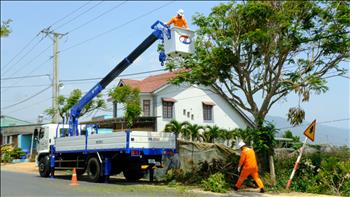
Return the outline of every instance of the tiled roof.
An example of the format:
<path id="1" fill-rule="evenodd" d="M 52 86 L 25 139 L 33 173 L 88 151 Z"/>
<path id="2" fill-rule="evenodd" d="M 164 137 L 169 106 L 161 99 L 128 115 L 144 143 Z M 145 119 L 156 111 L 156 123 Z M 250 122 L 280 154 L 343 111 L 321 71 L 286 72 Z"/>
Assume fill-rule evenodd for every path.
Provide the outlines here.
<path id="1" fill-rule="evenodd" d="M 153 92 L 162 87 L 168 83 L 170 79 L 174 78 L 176 76 L 176 72 L 168 72 L 162 74 L 150 76 L 142 80 L 138 80 L 122 79 L 121 82 L 123 85 L 127 85 L 133 88 L 137 88 L 139 89 L 141 93 L 149 93 Z"/>

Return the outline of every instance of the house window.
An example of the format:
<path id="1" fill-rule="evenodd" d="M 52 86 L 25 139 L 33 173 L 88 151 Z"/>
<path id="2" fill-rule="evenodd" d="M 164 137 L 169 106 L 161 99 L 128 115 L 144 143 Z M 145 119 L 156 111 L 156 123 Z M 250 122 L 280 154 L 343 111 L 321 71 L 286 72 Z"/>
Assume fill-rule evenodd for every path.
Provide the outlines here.
<path id="1" fill-rule="evenodd" d="M 191 120 L 194 120 L 194 115 L 192 113 L 191 118 Z"/>
<path id="2" fill-rule="evenodd" d="M 187 112 L 187 117 L 190 118 L 190 112 Z"/>
<path id="3" fill-rule="evenodd" d="M 143 100 L 143 116 L 150 116 L 150 100 Z"/>
<path id="4" fill-rule="evenodd" d="M 183 114 L 185 117 L 186 113 L 186 110 L 184 108 L 183 110 Z"/>
<path id="5" fill-rule="evenodd" d="M 211 103 L 207 103 L 203 102 L 203 118 L 205 121 L 212 120 L 213 120 L 213 107 L 215 105 Z"/>
<path id="6" fill-rule="evenodd" d="M 173 107 L 174 103 L 172 102 L 163 101 L 163 118 L 173 118 Z"/>

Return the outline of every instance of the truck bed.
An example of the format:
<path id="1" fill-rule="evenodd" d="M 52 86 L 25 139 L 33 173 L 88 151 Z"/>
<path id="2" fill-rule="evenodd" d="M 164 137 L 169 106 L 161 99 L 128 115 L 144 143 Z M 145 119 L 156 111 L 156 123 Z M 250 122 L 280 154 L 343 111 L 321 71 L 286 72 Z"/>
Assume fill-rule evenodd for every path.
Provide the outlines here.
<path id="1" fill-rule="evenodd" d="M 137 131 L 131 132 L 118 132 L 98 134 L 93 134 L 86 136 L 84 135 L 55 138 L 55 148 L 56 152 L 62 153 L 67 152 L 88 152 L 111 151 L 118 151 L 129 152 L 132 150 L 142 150 L 146 154 L 161 154 L 165 150 L 174 150 L 176 146 L 175 143 L 175 138 L 174 134 L 161 132 Z"/>

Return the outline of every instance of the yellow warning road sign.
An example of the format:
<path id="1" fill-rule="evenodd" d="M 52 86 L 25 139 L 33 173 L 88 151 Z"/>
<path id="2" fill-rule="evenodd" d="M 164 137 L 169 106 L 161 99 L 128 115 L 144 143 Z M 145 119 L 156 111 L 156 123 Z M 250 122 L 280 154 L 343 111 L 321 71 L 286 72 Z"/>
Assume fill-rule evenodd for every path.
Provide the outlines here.
<path id="1" fill-rule="evenodd" d="M 304 135 L 312 141 L 314 141 L 315 137 L 315 130 L 316 124 L 316 120 L 314 120 L 307 128 L 304 132 Z"/>

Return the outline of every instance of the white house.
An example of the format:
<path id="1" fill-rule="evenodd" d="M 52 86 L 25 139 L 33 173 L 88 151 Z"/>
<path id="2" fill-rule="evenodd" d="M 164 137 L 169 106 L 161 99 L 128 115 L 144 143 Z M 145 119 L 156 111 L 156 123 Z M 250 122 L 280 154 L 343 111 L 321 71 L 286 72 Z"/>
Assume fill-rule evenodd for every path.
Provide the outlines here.
<path id="1" fill-rule="evenodd" d="M 219 95 L 217 89 L 214 87 L 201 86 L 186 84 L 184 83 L 179 86 L 168 83 L 176 74 L 172 72 L 162 74 L 150 76 L 142 80 L 136 80 L 124 79 L 120 80 L 118 86 L 122 86 L 127 85 L 133 88 L 139 88 L 141 100 L 142 116 L 150 116 L 157 117 L 156 125 L 157 131 L 163 131 L 166 124 L 174 119 L 180 122 L 187 121 L 193 124 L 198 124 L 203 126 L 208 125 L 212 126 L 216 125 L 222 128 L 228 129 L 252 127 L 253 123 L 248 117 L 228 100 Z M 117 107 L 117 103 L 114 106 L 114 114 L 116 117 Z"/>

